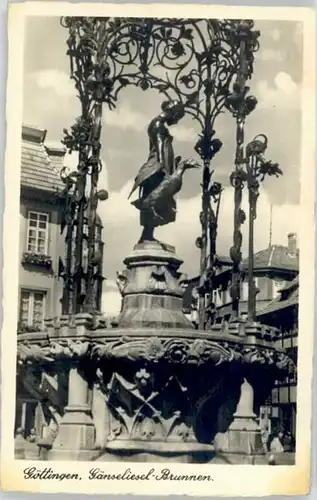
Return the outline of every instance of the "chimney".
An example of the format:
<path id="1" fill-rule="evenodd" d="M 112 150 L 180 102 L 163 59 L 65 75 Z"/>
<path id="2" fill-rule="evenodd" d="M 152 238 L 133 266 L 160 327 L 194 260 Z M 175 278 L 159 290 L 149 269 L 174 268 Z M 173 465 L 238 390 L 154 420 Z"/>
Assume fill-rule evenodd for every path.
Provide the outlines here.
<path id="1" fill-rule="evenodd" d="M 288 236 L 288 255 L 291 257 L 295 257 L 297 254 L 297 237 L 296 233 L 289 233 Z"/>

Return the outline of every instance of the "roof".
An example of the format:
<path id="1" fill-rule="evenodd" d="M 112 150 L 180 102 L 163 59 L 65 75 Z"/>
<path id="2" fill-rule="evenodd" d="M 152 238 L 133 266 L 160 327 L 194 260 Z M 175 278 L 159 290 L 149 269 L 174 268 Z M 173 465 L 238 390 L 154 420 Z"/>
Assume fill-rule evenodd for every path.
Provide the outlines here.
<path id="1" fill-rule="evenodd" d="M 279 269 L 295 271 L 299 271 L 299 253 L 297 249 L 296 255 L 290 255 L 288 246 L 278 245 L 273 245 L 265 249 L 254 254 L 254 270 L 273 268 L 271 269 Z M 248 259 L 244 259 L 243 264 L 246 269 L 248 265 Z"/>
<path id="2" fill-rule="evenodd" d="M 298 305 L 299 297 L 299 276 L 298 276 L 288 284 L 282 289 L 280 290 L 280 294 L 278 298 L 269 303 L 265 308 L 259 311 L 258 316 L 262 316 L 276 312 L 289 307 Z"/>
<path id="3" fill-rule="evenodd" d="M 299 270 L 299 251 L 297 250 L 294 256 L 290 255 L 288 246 L 280 245 L 273 245 L 254 254 L 254 271 L 268 270 L 270 269 L 286 271 L 297 273 Z M 226 257 L 219 257 L 220 266 L 217 275 L 220 276 L 224 273 L 231 272 L 232 262 L 230 258 Z M 243 266 L 244 270 L 248 270 L 248 258 L 243 259 Z"/>
<path id="4" fill-rule="evenodd" d="M 21 185 L 25 187 L 36 189 L 48 192 L 56 192 L 57 189 L 63 189 L 64 185 L 59 176 L 59 170 L 56 165 L 56 162 L 52 161 L 44 142 L 46 135 L 46 131 L 32 127 L 23 125 L 22 130 L 21 172 Z M 55 158 L 60 158 L 62 155 L 60 149 L 57 157 Z"/>

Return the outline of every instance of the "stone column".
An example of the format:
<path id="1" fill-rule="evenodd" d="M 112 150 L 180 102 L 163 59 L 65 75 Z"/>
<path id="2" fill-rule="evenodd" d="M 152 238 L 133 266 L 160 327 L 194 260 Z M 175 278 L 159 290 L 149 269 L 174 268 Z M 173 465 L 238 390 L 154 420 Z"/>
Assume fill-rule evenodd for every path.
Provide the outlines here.
<path id="1" fill-rule="evenodd" d="M 25 401 L 22 402 L 21 419 L 21 427 L 23 430 L 23 435 L 25 432 L 26 422 L 26 418 L 27 402 Z"/>
<path id="2" fill-rule="evenodd" d="M 75 328 L 69 328 L 69 335 L 72 338 L 65 339 L 65 334 L 56 347 L 56 351 L 63 359 L 65 364 L 68 369 L 68 403 L 64 410 L 64 414 L 59 424 L 59 428 L 57 436 L 50 451 L 47 456 L 47 460 L 89 460 L 93 458 L 96 453 L 95 444 L 95 429 L 92 415 L 91 402 L 91 390 L 88 382 L 82 371 L 82 364 L 88 355 L 90 343 L 89 333 L 86 328 L 90 318 L 86 315 L 77 315 L 75 318 Z"/>
<path id="3" fill-rule="evenodd" d="M 89 392 L 88 383 L 79 371 L 77 366 L 72 366 L 69 370 L 69 380 L 68 405 L 66 406 L 64 415 L 61 420 L 58 434 L 51 450 L 48 455 L 48 460 L 54 460 L 58 459 L 69 460 L 89 460 L 93 455 L 95 447 L 95 430 L 93 421 L 91 408 L 89 404 Z"/>
<path id="4" fill-rule="evenodd" d="M 15 431 L 23 426 L 22 419 L 22 402 L 18 394 L 17 395 L 16 400 L 15 419 Z"/>
<path id="5" fill-rule="evenodd" d="M 96 438 L 95 442 L 97 448 L 104 448 L 106 444 L 108 436 L 110 431 L 109 412 L 106 405 L 105 396 L 95 384 L 93 392 L 92 410 L 96 433 Z"/>

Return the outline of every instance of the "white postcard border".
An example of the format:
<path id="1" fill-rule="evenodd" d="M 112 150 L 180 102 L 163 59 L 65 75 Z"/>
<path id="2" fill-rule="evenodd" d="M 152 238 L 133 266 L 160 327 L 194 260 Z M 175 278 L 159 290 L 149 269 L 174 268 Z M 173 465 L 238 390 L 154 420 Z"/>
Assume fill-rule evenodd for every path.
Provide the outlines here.
<path id="1" fill-rule="evenodd" d="M 7 135 L 5 171 L 4 254 L 3 283 L 2 374 L 2 415 L 1 482 L 3 489 L 14 491 L 121 494 L 128 493 L 147 495 L 185 494 L 199 496 L 260 496 L 276 494 L 286 495 L 303 494 L 309 492 L 311 443 L 311 390 L 313 349 L 314 345 L 315 261 L 315 222 L 314 211 L 315 189 L 315 90 L 315 10 L 310 8 L 290 7 L 248 7 L 166 4 L 74 4 L 63 2 L 28 2 L 9 5 L 9 53 L 7 91 Z M 300 274 L 300 292 L 298 382 L 297 452 L 295 466 L 230 466 L 206 464 L 158 464 L 90 462 L 30 462 L 14 460 L 13 426 L 14 422 L 17 306 L 18 302 L 19 205 L 20 139 L 22 119 L 23 58 L 24 20 L 26 16 L 96 15 L 158 17 L 164 13 L 164 17 L 177 17 L 181 11 L 183 17 L 213 17 L 292 20 L 302 21 L 304 29 L 304 63 L 302 100 L 303 110 L 301 175 Z M 167 467 L 175 474 L 187 474 L 208 475 L 212 477 L 212 481 L 204 481 L 124 480 L 92 481 L 88 480 L 89 470 L 96 466 L 108 473 L 123 473 L 128 467 L 136 474 L 146 474 L 152 467 L 157 471 Z M 82 480 L 24 480 L 23 469 L 32 466 L 39 469 L 51 468 L 56 472 L 78 473 Z"/>

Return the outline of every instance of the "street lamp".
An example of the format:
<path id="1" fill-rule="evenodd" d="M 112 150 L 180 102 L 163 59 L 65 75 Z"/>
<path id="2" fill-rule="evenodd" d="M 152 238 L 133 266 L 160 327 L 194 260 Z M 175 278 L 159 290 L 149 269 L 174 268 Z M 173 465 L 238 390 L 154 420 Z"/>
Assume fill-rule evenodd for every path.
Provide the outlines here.
<path id="1" fill-rule="evenodd" d="M 278 177 L 282 172 L 278 164 L 265 159 L 264 154 L 267 148 L 268 140 L 264 134 L 258 134 L 252 141 L 247 144 L 246 148 L 245 167 L 246 165 L 245 178 L 247 185 L 249 199 L 249 245 L 248 268 L 248 321 L 255 321 L 256 307 L 256 296 L 258 292 L 255 285 L 254 274 L 254 221 L 257 216 L 257 202 L 259 195 L 259 191 L 260 183 L 264 180 L 266 176 L 274 176 Z"/>
<path id="2" fill-rule="evenodd" d="M 248 189 L 249 217 L 249 229 L 248 282 L 248 317 L 249 321 L 254 321 L 256 310 L 256 300 L 257 290 L 255 286 L 254 275 L 254 221 L 257 216 L 256 210 L 260 184 L 266 177 L 273 175 L 277 177 L 283 173 L 278 164 L 265 159 L 264 154 L 267 148 L 268 140 L 264 134 L 259 134 L 243 148 L 242 143 L 237 146 L 239 161 L 235 170 L 231 175 L 231 183 L 235 189 L 234 206 L 234 244 L 230 251 L 230 256 L 233 262 L 231 295 L 232 299 L 232 320 L 236 320 L 239 316 L 240 286 L 242 278 L 242 269 L 241 265 L 242 257 L 241 249 L 242 243 L 242 234 L 240 229 L 241 225 L 245 222 L 246 216 L 241 207 L 243 189 L 246 183 Z"/>

